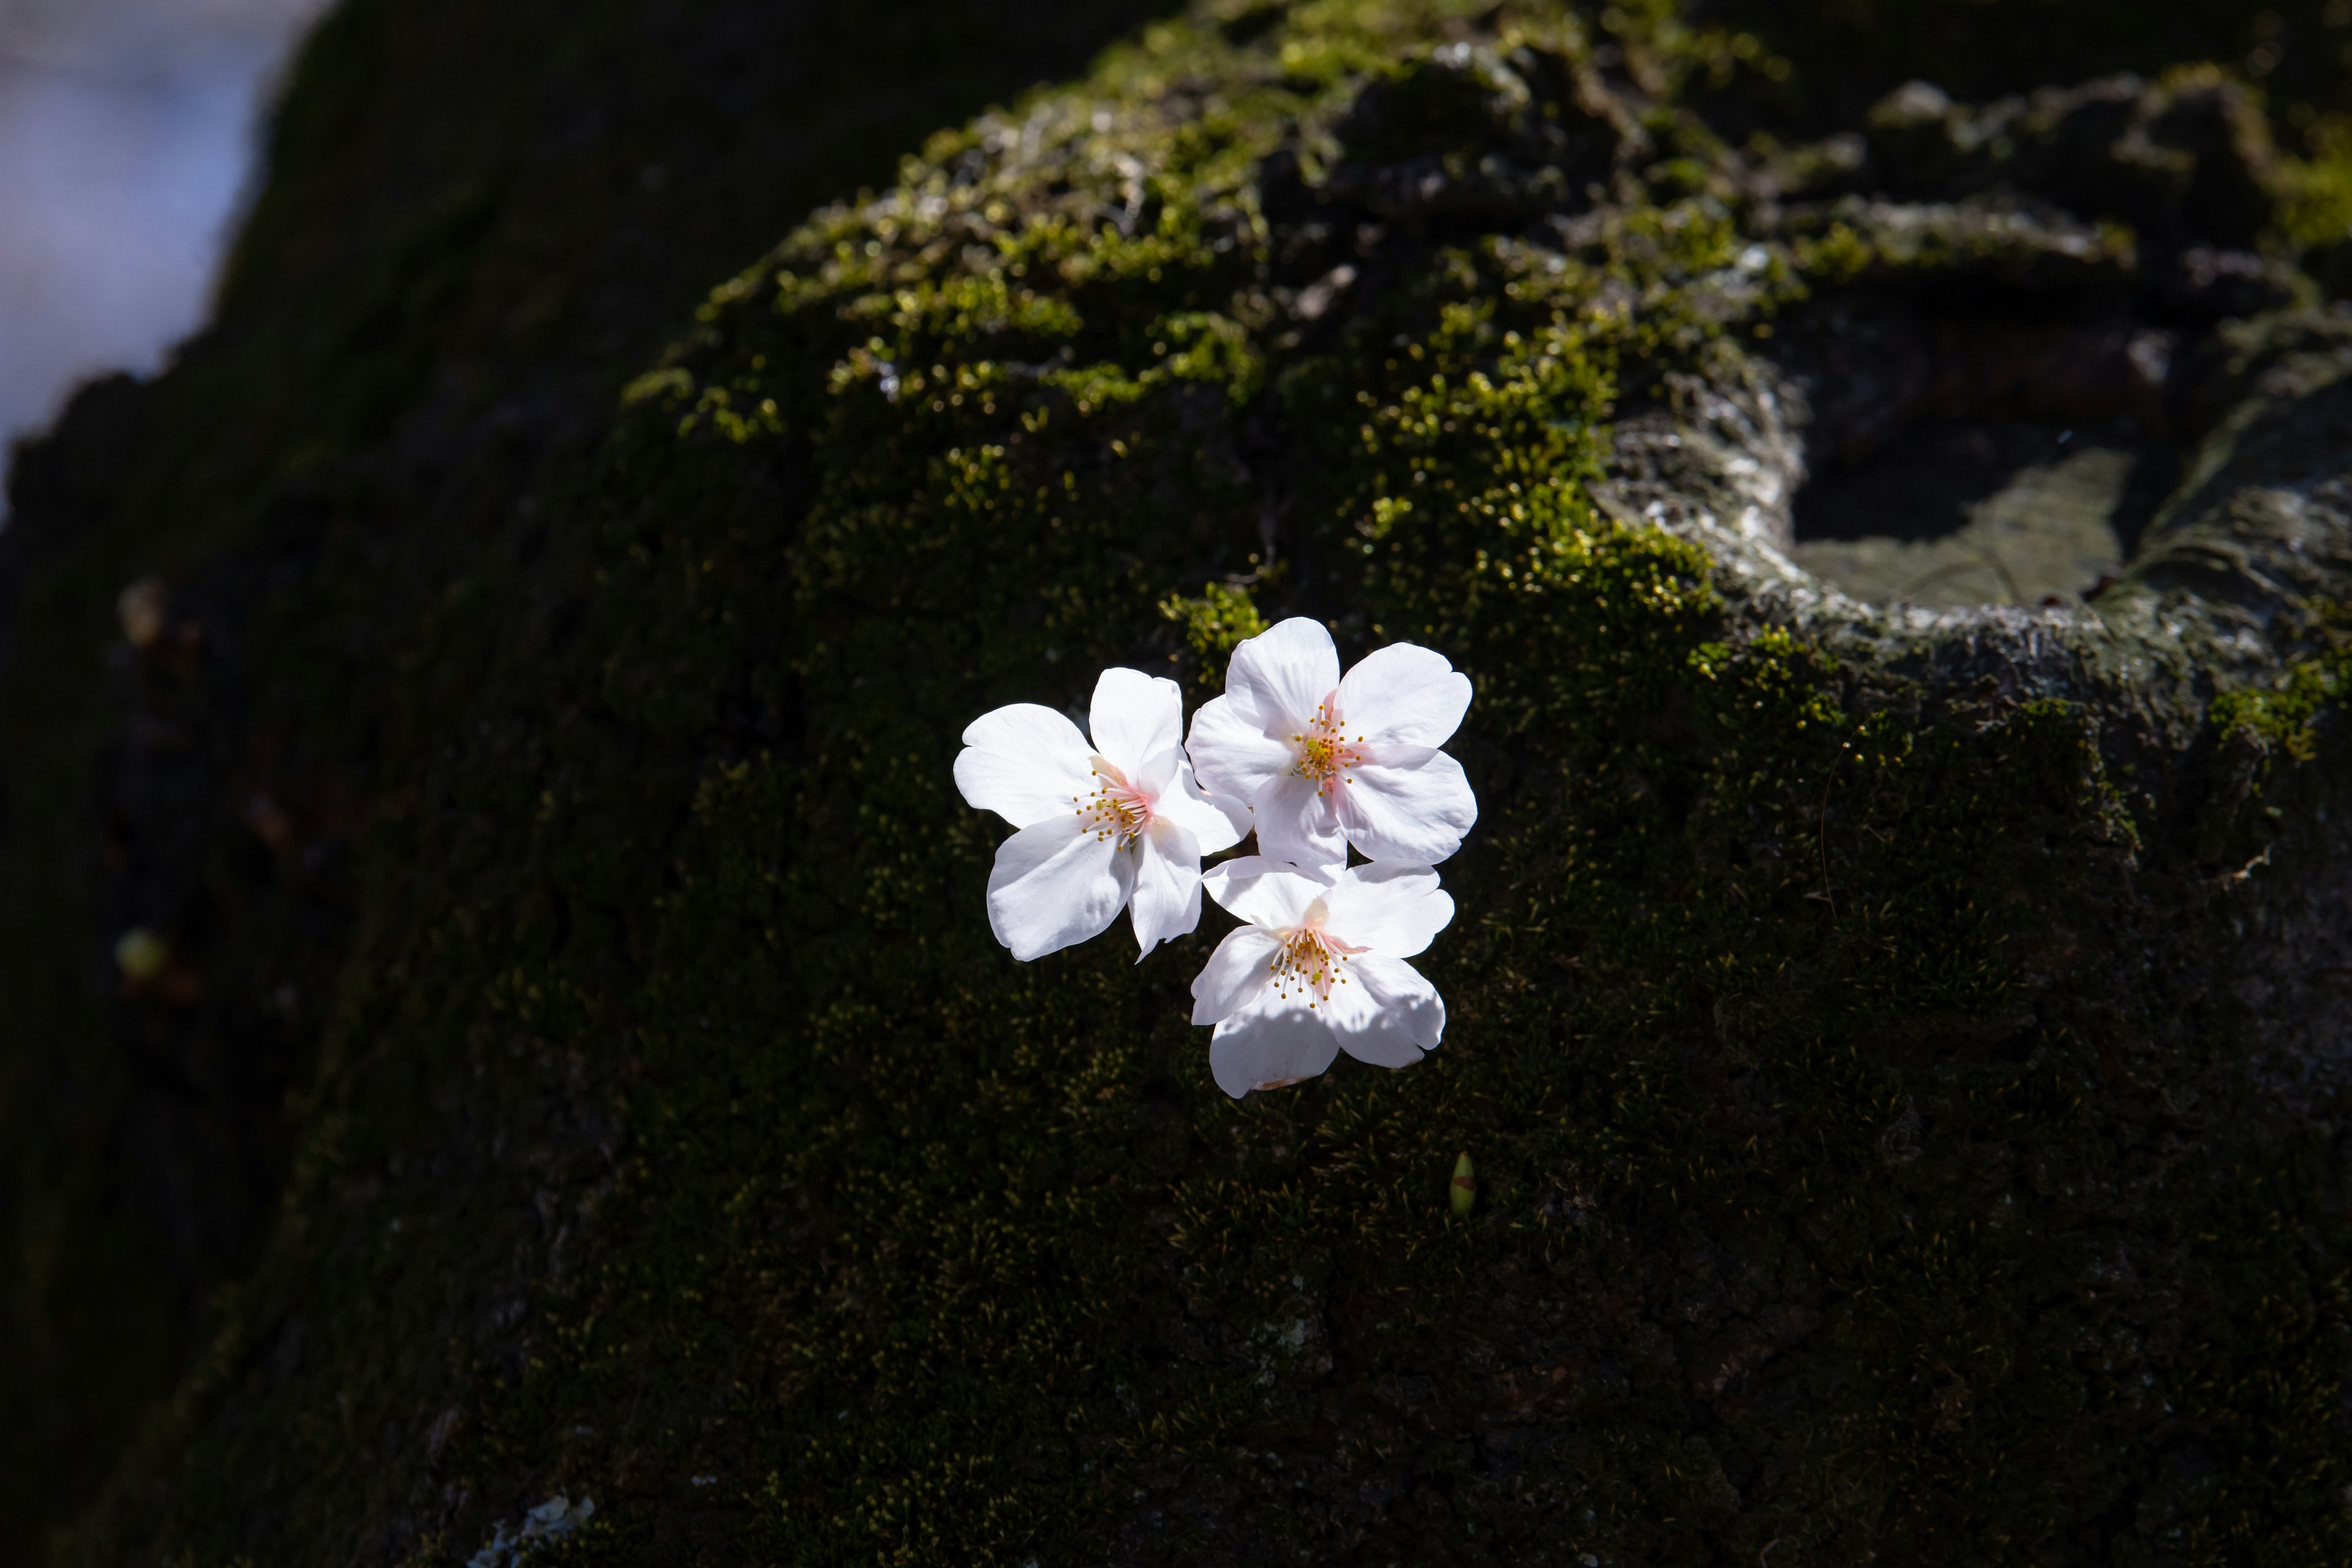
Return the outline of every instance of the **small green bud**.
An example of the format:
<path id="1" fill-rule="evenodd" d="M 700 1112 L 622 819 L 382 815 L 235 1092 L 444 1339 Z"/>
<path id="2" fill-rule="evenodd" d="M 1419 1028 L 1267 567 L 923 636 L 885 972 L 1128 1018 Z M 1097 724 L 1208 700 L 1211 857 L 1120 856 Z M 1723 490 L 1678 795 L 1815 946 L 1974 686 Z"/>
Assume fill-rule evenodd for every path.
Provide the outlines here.
<path id="1" fill-rule="evenodd" d="M 1476 1185 L 1474 1165 L 1466 1151 L 1459 1156 L 1451 1180 L 1450 1195 L 1452 1212 L 1456 1218 L 1467 1218 L 1475 1203 Z"/>
<path id="2" fill-rule="evenodd" d="M 119 969 L 125 980 L 134 984 L 145 984 L 158 978 L 171 963 L 171 950 L 165 940 L 142 926 L 124 933 L 115 945 L 114 955 Z"/>

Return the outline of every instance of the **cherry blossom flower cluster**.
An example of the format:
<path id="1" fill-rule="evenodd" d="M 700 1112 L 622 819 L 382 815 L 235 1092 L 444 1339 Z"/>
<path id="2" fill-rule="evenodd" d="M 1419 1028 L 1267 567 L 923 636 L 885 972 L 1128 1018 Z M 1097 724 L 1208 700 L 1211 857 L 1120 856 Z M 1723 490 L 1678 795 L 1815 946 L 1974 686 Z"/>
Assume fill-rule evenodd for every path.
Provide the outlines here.
<path id="1" fill-rule="evenodd" d="M 1018 960 L 1029 961 L 1095 937 L 1127 910 L 1142 955 L 1197 927 L 1203 891 L 1244 923 L 1224 937 L 1192 985 L 1194 1024 L 1210 1026 L 1213 1077 L 1233 1097 L 1320 1075 L 1340 1052 L 1390 1068 L 1412 1065 L 1441 1042 L 1446 1013 L 1434 986 L 1411 963 L 1454 916 L 1433 866 L 1454 854 L 1476 819 L 1476 801 L 1461 766 L 1442 749 L 1466 712 L 1472 687 L 1440 654 L 1407 643 L 1386 646 L 1342 674 L 1335 643 L 1321 623 L 1293 617 L 1239 645 L 1231 658 L 1224 694 L 1201 708 L 1187 736 L 1176 682 L 1115 667 L 1100 674 L 1084 733 L 1065 715 L 1034 703 L 998 708 L 966 729 L 954 776 L 969 805 L 1002 815 L 1017 831 L 999 847 L 985 899 L 992 931 Z M 1232 849 L 1255 834 L 1255 850 L 1202 870 L 1202 858 Z"/>

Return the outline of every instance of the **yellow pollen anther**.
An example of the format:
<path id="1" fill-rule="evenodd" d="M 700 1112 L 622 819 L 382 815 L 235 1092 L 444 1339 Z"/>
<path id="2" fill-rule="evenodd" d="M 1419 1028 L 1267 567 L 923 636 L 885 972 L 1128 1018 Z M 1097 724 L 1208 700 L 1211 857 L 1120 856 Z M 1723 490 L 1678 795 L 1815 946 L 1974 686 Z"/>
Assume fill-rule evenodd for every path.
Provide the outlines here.
<path id="1" fill-rule="evenodd" d="M 1360 749 L 1363 737 L 1346 735 L 1334 694 L 1318 706 L 1317 716 L 1306 732 L 1290 737 L 1297 752 L 1296 773 L 1315 781 L 1327 792 L 1334 782 L 1353 783 L 1346 773 L 1364 760 Z"/>
<path id="2" fill-rule="evenodd" d="M 1092 795 L 1074 797 L 1077 816 L 1098 840 L 1113 842 L 1122 848 L 1132 844 L 1150 824 L 1152 816 L 1152 799 L 1130 784 L 1118 768 L 1097 757 L 1093 764 L 1097 784 Z"/>
<path id="3" fill-rule="evenodd" d="M 1308 1006 L 1313 1009 L 1328 1000 L 1335 987 L 1348 983 L 1344 966 L 1350 956 L 1367 950 L 1340 942 L 1316 924 L 1296 927 L 1282 936 L 1272 963 L 1272 980 L 1278 997 L 1287 999 L 1295 995 L 1309 996 Z"/>

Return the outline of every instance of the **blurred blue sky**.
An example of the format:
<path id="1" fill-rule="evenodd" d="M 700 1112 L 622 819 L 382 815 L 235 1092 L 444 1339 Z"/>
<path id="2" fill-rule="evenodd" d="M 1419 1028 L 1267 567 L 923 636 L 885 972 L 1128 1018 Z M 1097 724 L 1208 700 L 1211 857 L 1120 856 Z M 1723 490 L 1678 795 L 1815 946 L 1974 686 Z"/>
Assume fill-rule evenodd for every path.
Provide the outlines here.
<path id="1" fill-rule="evenodd" d="M 0 0 L 0 441 L 47 424 L 75 383 L 110 369 L 154 370 L 203 318 L 220 255 L 250 176 L 257 127 L 278 67 L 318 0 Z"/>

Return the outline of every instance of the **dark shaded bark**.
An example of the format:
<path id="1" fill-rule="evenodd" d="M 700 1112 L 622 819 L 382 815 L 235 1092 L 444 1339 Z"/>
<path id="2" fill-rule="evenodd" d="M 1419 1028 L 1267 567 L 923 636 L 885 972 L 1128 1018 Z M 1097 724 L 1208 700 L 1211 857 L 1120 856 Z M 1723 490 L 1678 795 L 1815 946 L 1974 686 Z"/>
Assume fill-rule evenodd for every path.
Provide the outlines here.
<path id="1" fill-rule="evenodd" d="M 695 294 L 930 130 L 1079 62 L 1138 7 L 506 10 L 347 5 L 306 51 L 215 327 L 155 383 L 94 387 L 16 461 L 0 558 L 0 994 L 15 1327 L 0 1374 L 15 1530 L 77 1516 L 62 1560 L 461 1562 L 557 1492 L 598 1507 L 546 1560 L 1832 1562 L 2328 1563 L 2347 1547 L 2345 1067 L 2352 1038 L 2352 804 L 2346 797 L 2352 328 L 2324 299 L 2326 156 L 2297 163 L 2227 73 L 2160 69 L 2342 24 L 2180 9 L 2161 26 L 2024 5 L 1922 6 L 1915 36 L 1801 9 L 1753 20 L 1765 44 L 1612 11 L 1211 7 L 1054 91 L 935 140 L 881 197 L 825 212 L 691 312 Z M 1430 1062 L 1224 1103 L 1181 999 L 1213 929 L 1135 970 L 1115 951 L 1013 966 L 978 918 L 992 831 L 954 804 L 945 773 L 961 724 L 998 700 L 1075 700 L 1103 663 L 1171 669 L 1198 701 L 1257 615 L 1323 616 L 1349 652 L 1403 637 L 1444 649 L 1481 692 L 1461 744 L 1486 819 L 1446 876 L 1464 914 L 1432 960 L 1455 1023 Z M 1993 553 L 2002 605 L 1878 603 L 1934 536 Z M 2036 603 L 2021 549 L 2107 529 L 2119 571 Z M 1839 515 L 1887 548 L 1842 556 L 1807 531 L 1837 474 L 1881 476 Z M 116 593 L 156 573 L 170 613 L 144 649 L 113 641 Z M 1465 1147 L 1481 1173 L 1476 1213 L 1449 1221 L 1445 1182 Z M 2295 65 L 2293 102 L 2336 107 L 2343 72 Z M 111 949 L 139 925 L 164 955 L 126 973 Z M 2041 46 L 1957 47 L 2006 19 Z"/>

